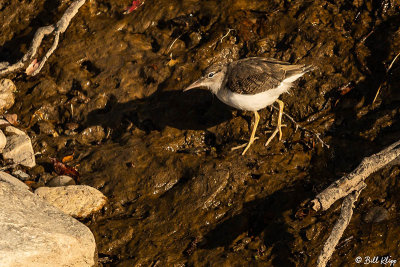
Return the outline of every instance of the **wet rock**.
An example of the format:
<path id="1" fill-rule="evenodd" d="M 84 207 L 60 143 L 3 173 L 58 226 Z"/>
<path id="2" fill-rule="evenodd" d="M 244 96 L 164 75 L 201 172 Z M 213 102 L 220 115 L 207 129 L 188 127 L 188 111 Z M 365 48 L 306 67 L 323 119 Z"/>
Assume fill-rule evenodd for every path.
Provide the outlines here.
<path id="1" fill-rule="evenodd" d="M 44 78 L 44 79 L 40 81 L 40 83 L 34 88 L 32 94 L 38 97 L 45 97 L 47 98 L 55 95 L 58 93 L 59 89 L 57 85 L 53 80 Z"/>
<path id="2" fill-rule="evenodd" d="M 26 133 L 12 126 L 7 126 L 5 129 L 7 143 L 3 151 L 3 158 L 7 160 L 12 160 L 15 164 L 20 164 L 27 167 L 33 167 L 36 165 L 35 161 L 35 157 L 30 138 L 28 136 Z"/>
<path id="3" fill-rule="evenodd" d="M 70 130 L 73 131 L 79 128 L 79 124 L 78 123 L 70 122 L 71 123 L 67 123 L 65 124 L 66 130 Z"/>
<path id="4" fill-rule="evenodd" d="M 79 142 L 82 144 L 89 144 L 93 142 L 101 142 L 101 140 L 105 137 L 105 133 L 103 128 L 100 126 L 92 126 L 87 128 L 81 132 L 78 138 L 78 142 Z"/>
<path id="5" fill-rule="evenodd" d="M 1 80 L 0 81 L 0 112 L 3 112 L 13 106 L 14 102 L 14 92 L 16 91 L 16 87 L 14 83 L 9 79 L 3 79 Z"/>
<path id="6" fill-rule="evenodd" d="M 199 44 L 202 38 L 201 34 L 198 32 L 192 32 L 189 36 L 189 37 L 191 41 L 191 45 L 194 46 Z"/>
<path id="7" fill-rule="evenodd" d="M 385 208 L 381 207 L 373 207 L 367 212 L 363 219 L 364 219 L 365 222 L 370 223 L 378 223 L 387 220 L 389 217 L 389 213 Z"/>
<path id="8" fill-rule="evenodd" d="M 54 121 L 58 121 L 60 114 L 58 107 L 57 109 L 57 104 L 53 103 L 46 103 L 41 106 L 41 107 L 37 109 L 35 116 L 35 118 L 37 121 L 41 120 Z"/>
<path id="9" fill-rule="evenodd" d="M 58 137 L 59 135 L 55 129 L 54 125 L 47 121 L 41 121 L 37 123 L 39 127 L 40 133 L 41 134 L 47 135 L 55 137 Z"/>
<path id="10" fill-rule="evenodd" d="M 65 127 L 64 134 L 66 135 L 70 135 L 70 136 L 78 134 L 76 131 L 79 127 L 79 124 L 75 123 L 68 123 L 64 125 L 66 126 Z"/>
<path id="11" fill-rule="evenodd" d="M 23 181 L 25 181 L 29 180 L 30 176 L 26 173 L 20 170 L 17 170 L 13 172 L 12 175 Z"/>
<path id="12" fill-rule="evenodd" d="M 2 237 L 0 247 L 0 266 L 94 266 L 95 262 L 96 245 L 93 235 L 86 226 L 55 208 L 27 190 L 23 190 L 7 183 L 0 182 L 0 202 L 3 206 L 0 210 L 0 234 Z"/>
<path id="13" fill-rule="evenodd" d="M 106 107 L 108 100 L 108 96 L 104 94 L 101 94 L 97 96 L 88 103 L 88 108 L 87 106 L 88 111 L 98 110 L 103 109 Z"/>
<path id="14" fill-rule="evenodd" d="M 22 189 L 30 190 L 29 189 L 29 188 L 26 184 L 22 182 L 17 178 L 5 172 L 1 171 L 0 172 L 0 181 L 5 182 L 6 182 Z"/>
<path id="15" fill-rule="evenodd" d="M 188 194 L 184 197 L 187 197 L 186 202 L 188 203 L 192 202 L 193 208 L 198 208 L 207 209 L 219 203 L 217 197 L 220 192 L 224 190 L 224 189 L 228 183 L 229 177 L 229 171 L 225 170 L 215 170 L 212 177 L 208 177 L 204 174 L 200 174 L 196 179 L 193 179 L 188 183 L 186 188 L 179 194 L 182 196 Z M 192 200 L 195 199 L 195 201 Z"/>
<path id="16" fill-rule="evenodd" d="M 7 140 L 6 139 L 5 135 L 4 135 L 3 131 L 0 130 L 0 153 L 1 153 L 6 145 Z"/>
<path id="17" fill-rule="evenodd" d="M 63 175 L 55 177 L 49 181 L 46 185 L 50 187 L 57 187 L 62 186 L 75 185 L 75 183 L 74 179 L 69 176 L 65 175 Z"/>
<path id="18" fill-rule="evenodd" d="M 52 187 L 41 187 L 36 190 L 35 193 L 36 194 L 44 199 L 49 203 L 53 205 L 61 210 L 65 213 L 78 218 L 84 218 L 100 210 L 106 203 L 107 199 L 101 192 L 96 189 L 89 186 L 83 185 L 68 185 L 70 186 Z"/>

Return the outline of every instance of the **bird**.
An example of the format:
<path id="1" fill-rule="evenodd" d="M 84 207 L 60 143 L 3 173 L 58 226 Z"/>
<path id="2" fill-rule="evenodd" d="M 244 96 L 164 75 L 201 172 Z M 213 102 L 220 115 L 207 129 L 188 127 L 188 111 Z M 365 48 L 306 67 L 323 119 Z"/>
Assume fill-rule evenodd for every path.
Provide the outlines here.
<path id="1" fill-rule="evenodd" d="M 195 89 L 208 89 L 222 102 L 236 109 L 253 112 L 255 117 L 254 125 L 251 133 L 249 143 L 232 148 L 232 150 L 238 149 L 245 147 L 242 153 L 244 155 L 257 138 L 255 136 L 256 131 L 260 118 L 258 111 L 276 102 L 279 104 L 279 112 L 276 130 L 271 137 L 272 139 L 279 131 L 279 141 L 282 137 L 281 124 L 284 105 L 284 102 L 278 99 L 280 95 L 287 92 L 292 86 L 293 82 L 308 72 L 314 69 L 313 65 L 293 64 L 272 58 L 260 57 L 249 57 L 226 63 L 227 62 L 216 62 L 210 65 L 205 71 L 205 75 L 200 78 L 184 89 L 183 91 Z M 270 140 L 267 141 L 267 146 Z"/>

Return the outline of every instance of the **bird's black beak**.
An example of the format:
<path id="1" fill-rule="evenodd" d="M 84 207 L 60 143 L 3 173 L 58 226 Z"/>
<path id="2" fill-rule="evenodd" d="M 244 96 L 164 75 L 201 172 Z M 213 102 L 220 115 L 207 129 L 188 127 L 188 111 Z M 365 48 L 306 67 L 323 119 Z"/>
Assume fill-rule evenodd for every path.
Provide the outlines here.
<path id="1" fill-rule="evenodd" d="M 206 85 L 205 84 L 205 78 L 201 78 L 199 79 L 193 83 L 183 90 L 184 92 L 189 90 L 198 88 L 199 89 L 207 89 Z"/>

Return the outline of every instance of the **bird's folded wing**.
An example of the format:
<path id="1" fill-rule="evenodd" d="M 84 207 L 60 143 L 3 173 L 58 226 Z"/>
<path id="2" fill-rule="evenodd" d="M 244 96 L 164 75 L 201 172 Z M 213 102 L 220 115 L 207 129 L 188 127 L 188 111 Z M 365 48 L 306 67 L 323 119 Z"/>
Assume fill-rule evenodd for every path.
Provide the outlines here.
<path id="1" fill-rule="evenodd" d="M 292 65 L 289 63 L 267 58 L 248 58 L 229 63 L 226 80 L 226 88 L 233 92 L 241 94 L 258 94 L 277 87 L 286 79 L 304 72 L 305 65 Z"/>

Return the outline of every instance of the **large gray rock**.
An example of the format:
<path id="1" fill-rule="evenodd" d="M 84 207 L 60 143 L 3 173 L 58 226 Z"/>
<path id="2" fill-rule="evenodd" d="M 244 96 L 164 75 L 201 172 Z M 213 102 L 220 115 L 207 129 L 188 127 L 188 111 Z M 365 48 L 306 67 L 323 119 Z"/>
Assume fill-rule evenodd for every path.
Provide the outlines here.
<path id="1" fill-rule="evenodd" d="M 56 208 L 48 204 L 40 198 L 27 190 L 21 189 L 5 182 L 0 182 L 0 201 L 1 205 L 0 212 L 0 266 L 22 266 L 26 267 L 47 266 L 95 266 L 96 247 L 93 235 L 87 227 L 73 218 L 63 213 Z"/>
<path id="2" fill-rule="evenodd" d="M 29 186 L 24 183 L 17 178 L 5 172 L 1 171 L 0 172 L 0 181 L 6 182 L 13 185 L 18 187 L 22 189 L 29 190 Z"/>
<path id="3" fill-rule="evenodd" d="M 0 130 L 0 153 L 1 153 L 6 145 L 7 140 L 6 139 L 5 135 L 4 135 L 3 131 Z"/>
<path id="4" fill-rule="evenodd" d="M 13 105 L 15 100 L 14 95 L 15 90 L 16 92 L 16 87 L 14 83 L 9 79 L 1 79 L 0 82 L 0 112 L 2 112 L 8 109 Z"/>
<path id="5" fill-rule="evenodd" d="M 41 197 L 49 203 L 53 205 L 61 210 L 67 214 L 79 218 L 84 218 L 100 210 L 107 202 L 107 198 L 98 190 L 92 187 L 85 185 L 68 185 L 70 186 L 50 187 L 41 187 L 35 190 L 35 194 Z"/>
<path id="6" fill-rule="evenodd" d="M 12 126 L 6 126 L 5 131 L 7 143 L 3 151 L 3 158 L 7 160 L 12 160 L 15 164 L 20 164 L 27 167 L 33 167 L 36 165 L 35 161 L 35 157 L 30 138 L 26 133 Z"/>

